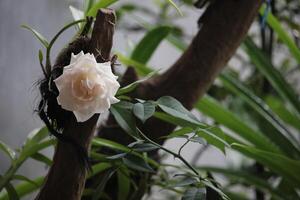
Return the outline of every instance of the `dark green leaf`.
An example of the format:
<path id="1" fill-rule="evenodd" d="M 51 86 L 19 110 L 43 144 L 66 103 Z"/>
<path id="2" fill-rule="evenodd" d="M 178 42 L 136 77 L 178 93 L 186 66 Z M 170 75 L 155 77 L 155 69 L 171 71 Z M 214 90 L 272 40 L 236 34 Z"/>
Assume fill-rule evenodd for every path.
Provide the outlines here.
<path id="1" fill-rule="evenodd" d="M 158 149 L 158 147 L 150 143 L 144 143 L 140 144 L 137 144 L 132 147 L 134 151 L 141 152 L 145 152 L 152 151 Z"/>
<path id="2" fill-rule="evenodd" d="M 43 127 L 43 128 L 33 130 L 27 137 L 27 139 L 25 143 L 24 147 L 26 147 L 26 148 L 35 144 L 41 141 L 46 138 L 46 137 L 50 135 L 49 134 L 47 127 Z"/>
<path id="3" fill-rule="evenodd" d="M 127 199 L 128 196 L 130 191 L 130 186 L 129 173 L 127 169 L 128 168 L 123 167 L 117 171 L 118 181 L 118 200 L 122 200 Z"/>
<path id="4" fill-rule="evenodd" d="M 153 54 L 158 46 L 165 37 L 169 34 L 172 29 L 170 27 L 166 26 L 159 26 L 149 31 L 141 40 L 137 45 L 133 52 L 132 51 L 131 59 L 143 64 L 146 64 Z"/>
<path id="5" fill-rule="evenodd" d="M 153 115 L 155 111 L 155 105 L 151 102 L 148 101 L 143 103 L 138 103 L 134 104 L 133 108 L 133 112 L 136 117 L 140 119 L 143 123 Z"/>
<path id="6" fill-rule="evenodd" d="M 199 181 L 195 178 L 191 177 L 187 177 L 185 178 L 180 180 L 174 184 L 169 185 L 169 187 L 185 187 L 196 183 Z"/>
<path id="7" fill-rule="evenodd" d="M 119 53 L 117 53 L 118 59 L 119 61 L 125 65 L 134 67 L 135 70 L 136 68 L 137 73 L 140 75 L 144 76 L 149 74 L 154 71 L 148 66 L 144 64 L 134 60 Z"/>
<path id="8" fill-rule="evenodd" d="M 53 165 L 52 164 L 52 160 L 51 160 L 46 156 L 40 153 L 36 153 L 34 154 L 30 157 L 37 161 L 41 162 L 49 166 Z"/>
<path id="9" fill-rule="evenodd" d="M 106 147 L 113 149 L 119 150 L 124 152 L 128 152 L 127 153 L 131 151 L 131 149 L 125 146 L 120 144 L 113 141 L 102 138 L 97 138 L 99 137 L 92 139 L 92 143 L 93 145 L 103 147 L 103 146 Z"/>
<path id="10" fill-rule="evenodd" d="M 19 196 L 18 196 L 17 192 L 14 187 L 11 183 L 7 183 L 5 187 L 6 190 L 8 194 L 9 200 L 19 200 Z"/>
<path id="11" fill-rule="evenodd" d="M 187 134 L 195 132 L 193 131 L 195 130 L 189 127 L 185 127 L 181 128 L 172 132 L 172 133 L 165 137 L 170 138 L 179 137 Z"/>
<path id="12" fill-rule="evenodd" d="M 31 180 L 28 178 L 22 175 L 20 175 L 16 174 L 12 176 L 12 179 L 16 180 L 20 180 L 26 182 L 27 182 L 37 187 L 39 187 L 36 183 L 35 181 Z"/>
<path id="13" fill-rule="evenodd" d="M 127 156 L 123 158 L 123 162 L 126 166 L 135 170 L 146 172 L 149 172 L 154 173 L 154 171 L 145 160 L 139 157 L 134 155 L 128 154 Z"/>
<path id="14" fill-rule="evenodd" d="M 107 182 L 112 176 L 116 171 L 114 168 L 113 170 L 109 170 L 105 173 L 103 177 L 101 177 L 101 180 L 99 184 L 96 188 L 94 192 L 94 195 L 92 196 L 92 200 L 96 200 L 101 199 L 99 198 L 103 195 L 102 194 Z"/>
<path id="15" fill-rule="evenodd" d="M 130 135 L 135 138 L 139 138 L 139 137 L 136 130 L 136 125 L 135 120 L 131 111 L 118 106 L 119 102 L 118 104 L 114 104 L 110 109 L 110 110 L 118 124 L 120 125 L 120 127 Z"/>
<path id="16" fill-rule="evenodd" d="M 37 39 L 47 48 L 48 48 L 49 44 L 47 40 L 46 40 L 44 36 L 43 36 L 38 32 L 30 27 L 26 25 L 21 25 L 21 27 L 26 29 L 32 32 Z"/>
<path id="17" fill-rule="evenodd" d="M 188 188 L 183 195 L 182 200 L 205 200 L 206 198 L 206 188 L 201 188 L 191 187 L 193 188 Z"/>
<path id="18" fill-rule="evenodd" d="M 113 160 L 122 158 L 126 156 L 128 154 L 126 153 L 118 153 L 120 154 L 116 154 L 111 156 L 109 156 L 105 158 Z"/>

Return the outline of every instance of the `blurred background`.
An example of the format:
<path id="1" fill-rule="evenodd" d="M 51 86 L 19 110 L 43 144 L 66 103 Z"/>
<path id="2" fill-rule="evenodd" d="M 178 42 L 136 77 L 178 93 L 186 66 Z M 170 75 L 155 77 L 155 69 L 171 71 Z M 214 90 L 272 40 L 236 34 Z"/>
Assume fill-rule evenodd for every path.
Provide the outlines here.
<path id="1" fill-rule="evenodd" d="M 20 27 L 21 24 L 28 24 L 49 39 L 53 37 L 62 26 L 73 20 L 69 7 L 71 5 L 77 8 L 82 8 L 82 1 L 78 0 L 0 0 L 0 113 L 1 141 L 16 149 L 21 146 L 29 132 L 38 127 L 43 126 L 35 111 L 39 98 L 36 82 L 43 76 L 39 65 L 38 56 L 38 50 L 42 48 L 41 44 L 34 38 L 30 32 Z M 171 22 L 181 29 L 183 41 L 188 43 L 197 32 L 197 20 L 203 11 L 179 1 L 175 1 L 184 14 L 182 18 L 174 8 L 168 7 L 168 16 L 163 16 L 162 7 L 158 0 L 154 1 L 122 0 L 111 7 L 118 8 L 125 4 L 129 3 L 148 8 L 122 17 L 117 23 L 114 40 L 113 51 L 128 55 L 146 31 L 141 28 L 141 23 L 146 22 L 150 24 L 162 24 Z M 182 151 L 183 156 L 192 162 L 215 166 L 238 166 L 242 163 L 251 162 L 235 152 L 228 150 L 225 155 L 216 148 L 200 146 L 196 143 L 189 143 Z M 268 52 L 267 47 L 263 47 L 272 58 L 273 64 L 277 65 L 296 93 L 300 94 L 300 83 L 298 65 L 296 61 L 290 58 L 289 49 L 280 42 L 273 45 L 272 50 Z M 276 12 L 280 12 L 281 20 L 298 45 L 299 39 L 299 1 L 283 1 L 278 3 Z M 237 76 L 242 80 L 249 80 L 249 84 L 256 88 L 255 84 L 262 84 L 255 68 L 251 66 L 249 59 L 244 51 L 239 49 L 228 65 L 237 72 Z M 175 48 L 170 43 L 163 41 L 147 65 L 164 70 L 172 64 L 181 55 L 181 51 Z M 47 169 L 44 165 L 29 159 L 20 169 L 20 173 L 32 178 L 45 174 Z M 75 34 L 75 29 L 70 29 L 63 34 L 56 43 L 52 51 L 52 59 L 56 56 L 58 52 L 69 40 Z M 261 25 L 258 18 L 251 28 L 249 34 L 258 45 L 262 44 L 262 36 Z M 247 119 L 246 113 L 239 110 L 243 103 L 239 100 L 233 98 L 225 103 L 229 109 Z M 166 146 L 176 151 L 186 140 L 177 138 L 166 141 Z M 0 174 L 4 173 L 9 166 L 9 159 L 4 155 L 0 153 Z M 212 124 L 212 120 L 195 111 L 195 114 L 203 121 Z M 180 163 L 169 156 L 163 160 L 167 163 Z M 46 150 L 46 154 L 51 155 L 53 150 Z M 219 82 L 217 80 L 214 89 L 218 89 Z M 214 90 L 210 90 L 211 95 L 216 94 Z M 251 76 L 258 78 L 257 80 L 251 80 Z M 122 72 L 123 68 L 119 67 L 118 71 Z"/>

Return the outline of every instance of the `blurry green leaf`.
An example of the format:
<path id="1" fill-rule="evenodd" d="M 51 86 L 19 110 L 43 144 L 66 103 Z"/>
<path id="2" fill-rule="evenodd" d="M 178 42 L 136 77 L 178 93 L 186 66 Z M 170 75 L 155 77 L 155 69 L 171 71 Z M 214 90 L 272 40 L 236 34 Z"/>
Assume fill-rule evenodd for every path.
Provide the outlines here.
<path id="1" fill-rule="evenodd" d="M 237 170 L 231 169 L 222 168 L 214 167 L 208 167 L 202 166 L 204 167 L 200 167 L 199 169 L 215 173 L 219 173 L 230 178 L 233 178 L 238 181 L 245 184 L 250 184 L 248 185 L 253 186 L 262 191 L 266 190 L 270 192 L 272 195 L 273 196 L 285 199 L 283 198 L 287 195 L 283 193 L 282 193 L 274 188 L 274 187 L 264 179 L 257 177 L 257 176 L 246 171 Z"/>
<path id="2" fill-rule="evenodd" d="M 300 156 L 300 152 L 294 145 L 286 136 L 287 134 L 293 140 L 293 134 L 289 132 L 289 131 L 276 116 L 268 107 L 264 102 L 264 101 L 254 94 L 245 86 L 239 81 L 233 77 L 228 74 L 221 74 L 220 77 L 224 85 L 224 87 L 230 90 L 235 93 L 238 97 L 242 99 L 258 113 L 264 119 L 266 123 L 270 124 L 274 129 L 270 131 L 264 131 L 263 133 L 272 141 L 284 152 L 289 155 L 296 157 Z"/>
<path id="3" fill-rule="evenodd" d="M 144 103 L 138 103 L 134 104 L 133 108 L 133 112 L 136 117 L 140 119 L 143 123 L 153 115 L 155 111 L 155 105 L 151 102 L 148 101 Z"/>
<path id="4" fill-rule="evenodd" d="M 49 44 L 47 40 L 38 32 L 30 27 L 26 25 L 21 25 L 21 27 L 26 29 L 32 32 L 37 39 L 47 48 L 48 48 Z"/>
<path id="5" fill-rule="evenodd" d="M 131 92 L 135 90 L 138 85 L 143 82 L 146 81 L 151 78 L 157 74 L 157 71 L 154 71 L 150 73 L 146 76 L 126 86 L 123 86 L 125 87 L 119 89 L 116 95 L 117 96 L 123 95 Z"/>
<path id="6" fill-rule="evenodd" d="M 105 8 L 113 4 L 119 0 L 100 0 L 96 3 L 92 5 L 94 6 L 91 7 L 87 13 L 87 16 L 96 17 L 97 11 L 101 8 Z"/>
<path id="7" fill-rule="evenodd" d="M 100 146 L 100 147 L 102 146 L 107 147 L 113 149 L 119 150 L 124 152 L 128 152 L 127 153 L 131 151 L 131 149 L 125 146 L 120 144 L 113 141 L 102 138 L 94 138 L 92 141 L 92 145 L 96 146 Z"/>
<path id="8" fill-rule="evenodd" d="M 26 147 L 26 148 L 24 147 L 21 152 L 20 155 L 19 159 L 21 160 L 25 160 L 29 157 L 30 157 L 39 151 L 48 147 L 56 144 L 56 139 L 52 139 L 54 138 L 47 140 L 40 143 L 34 144 Z"/>
<path id="9" fill-rule="evenodd" d="M 46 137 L 50 135 L 49 134 L 47 127 L 43 127 L 43 128 L 34 129 L 34 130 L 30 132 L 26 139 L 24 147 L 26 148 L 31 146 L 41 141 L 46 138 Z"/>
<path id="10" fill-rule="evenodd" d="M 173 0 L 167 0 L 177 11 L 182 17 L 183 15 L 183 14 L 179 8 L 174 2 Z"/>
<path id="11" fill-rule="evenodd" d="M 203 129 L 197 129 L 197 135 L 203 138 L 210 144 L 214 146 L 220 150 L 225 154 L 225 147 L 229 147 L 229 144 L 224 140 L 225 136 L 225 135 L 221 129 L 216 127 L 209 127 L 211 128 Z"/>
<path id="12" fill-rule="evenodd" d="M 158 105 L 162 110 L 168 114 L 177 118 L 179 118 L 192 123 L 196 124 L 200 126 L 205 127 L 205 125 L 198 121 L 196 117 L 192 114 L 185 108 L 183 106 L 179 101 L 172 97 L 168 96 L 165 96 L 160 98 L 156 101 Z"/>
<path id="13" fill-rule="evenodd" d="M 131 59 L 143 64 L 146 64 L 151 57 L 153 53 L 154 53 L 158 46 L 165 37 L 169 34 L 172 29 L 171 27 L 165 26 L 158 26 L 160 27 L 156 27 L 148 32 L 141 40 L 137 45 L 132 53 L 131 58 Z"/>
<path id="14" fill-rule="evenodd" d="M 22 175 L 14 174 L 16 175 L 13 175 L 12 179 L 17 180 L 18 180 L 22 181 L 27 182 L 37 187 L 38 187 L 38 186 L 35 181 L 31 180 L 28 178 Z"/>
<path id="15" fill-rule="evenodd" d="M 268 12 L 267 18 L 267 22 L 270 26 L 277 34 L 280 39 L 284 42 L 289 49 L 291 53 L 300 65 L 300 51 L 299 49 L 293 40 L 289 35 L 289 34 L 285 28 L 281 26 L 281 24 L 271 12 Z M 260 13 L 262 16 L 264 12 L 265 13 L 266 6 L 264 4 L 260 9 Z"/>
<path id="16" fill-rule="evenodd" d="M 9 200 L 19 200 L 19 197 L 14 187 L 11 183 L 7 183 L 5 187 L 6 190 L 8 194 L 9 198 Z"/>
<path id="17" fill-rule="evenodd" d="M 113 160 L 122 158 L 126 156 L 128 154 L 126 153 L 118 153 L 120 154 L 116 154 L 111 156 L 109 156 L 105 158 Z"/>
<path id="18" fill-rule="evenodd" d="M 7 154 L 12 161 L 14 161 L 16 157 L 16 155 L 15 151 L 10 148 L 9 146 L 4 143 L 5 142 L 0 141 L 0 148 L 3 152 Z"/>
<path id="19" fill-rule="evenodd" d="M 300 103 L 298 99 L 297 95 L 293 89 L 286 81 L 278 70 L 273 66 L 271 62 L 265 54 L 256 46 L 252 40 L 248 37 L 244 42 L 244 45 L 246 49 L 246 51 L 250 57 L 250 58 L 253 63 L 257 68 L 269 81 L 274 88 L 279 94 L 283 99 L 287 100 L 297 113 L 300 117 Z"/>
<path id="20" fill-rule="evenodd" d="M 196 178 L 192 177 L 187 177 L 185 178 L 180 180 L 174 184 L 170 184 L 169 187 L 185 187 L 199 182 L 198 181 Z"/>
<path id="21" fill-rule="evenodd" d="M 146 172 L 149 172 L 154 173 L 154 171 L 144 159 L 140 157 L 134 155 L 128 154 L 127 156 L 122 159 L 124 164 L 130 168 L 131 168 L 135 170 Z"/>
<path id="22" fill-rule="evenodd" d="M 299 187 L 300 183 L 300 161 L 291 159 L 282 155 L 269 152 L 261 150 L 256 148 L 238 144 L 232 144 L 231 146 L 232 148 L 241 152 L 245 155 L 253 159 L 269 168 L 271 170 L 278 174 L 283 176 L 288 181 L 298 187 Z"/>
<path id="23" fill-rule="evenodd" d="M 269 139 L 265 137 L 262 133 L 259 132 L 254 130 L 250 127 L 244 122 L 211 97 L 209 96 L 204 96 L 197 102 L 196 107 L 198 110 L 214 119 L 216 122 L 220 123 L 226 127 L 230 129 L 243 138 L 250 142 L 254 145 L 262 149 L 269 150 L 267 151 L 279 152 L 277 148 L 271 143 Z M 228 140 L 225 141 L 229 142 Z"/>
<path id="24" fill-rule="evenodd" d="M 101 197 L 108 180 L 109 180 L 116 171 L 115 169 L 111 169 L 113 170 L 108 170 L 103 176 L 102 178 L 101 176 L 101 180 L 99 184 L 96 188 L 93 193 L 94 193 L 92 197 L 92 200 L 97 200 L 101 198 L 99 197 Z"/>
<path id="25" fill-rule="evenodd" d="M 182 197 L 182 200 L 205 200 L 206 198 L 206 188 L 201 188 L 191 187 L 193 188 L 188 188 L 185 192 Z"/>
<path id="26" fill-rule="evenodd" d="M 141 144 L 136 144 L 133 146 L 132 147 L 134 151 L 141 152 L 145 152 L 152 151 L 158 149 L 158 147 L 150 143 L 143 143 Z"/>
<path id="27" fill-rule="evenodd" d="M 120 125 L 120 127 L 130 135 L 135 138 L 139 138 L 139 137 L 136 130 L 136 125 L 135 120 L 131 111 L 118 106 L 118 103 L 111 106 L 110 110 L 118 124 Z"/>
<path id="28" fill-rule="evenodd" d="M 49 166 L 53 165 L 52 164 L 52 160 L 50 159 L 46 156 L 40 153 L 36 153 L 34 154 L 30 157 L 37 161 L 41 162 Z"/>
<path id="29" fill-rule="evenodd" d="M 139 75 L 145 76 L 146 75 L 152 72 L 153 70 L 148 66 L 147 66 L 144 64 L 134 60 L 119 53 L 117 53 L 118 59 L 119 61 L 125 65 L 134 67 Z"/>
<path id="30" fill-rule="evenodd" d="M 283 102 L 276 98 L 272 96 L 268 96 L 265 100 L 268 105 L 283 121 L 292 126 L 300 131 L 300 118 L 299 118 L 288 110 L 284 104 Z"/>
<path id="31" fill-rule="evenodd" d="M 124 167 L 117 171 L 118 181 L 118 200 L 122 200 L 127 199 L 128 196 L 130 191 L 130 183 L 128 170 Z"/>
<path id="32" fill-rule="evenodd" d="M 181 128 L 177 130 L 174 131 L 165 137 L 170 138 L 171 138 L 185 135 L 189 133 L 195 132 L 193 131 L 195 130 L 189 127 L 184 127 L 182 128 Z"/>

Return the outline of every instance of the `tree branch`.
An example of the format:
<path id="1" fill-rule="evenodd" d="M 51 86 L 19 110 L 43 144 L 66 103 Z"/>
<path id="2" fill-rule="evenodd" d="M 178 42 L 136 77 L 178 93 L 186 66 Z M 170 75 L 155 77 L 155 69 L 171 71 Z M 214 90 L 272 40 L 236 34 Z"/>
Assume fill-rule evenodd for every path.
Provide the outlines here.
<path id="1" fill-rule="evenodd" d="M 46 179 L 46 181 L 40 192 L 36 198 L 38 200 L 80 200 L 84 187 L 87 171 L 80 166 L 77 157 L 76 152 L 71 144 L 58 142 L 53 160 L 53 164 L 50 169 Z M 91 39 L 85 37 L 71 43 L 69 45 L 58 57 L 55 66 L 58 67 L 62 67 L 66 65 L 70 62 L 71 53 L 77 53 L 81 51 L 89 52 L 94 54 L 98 62 L 101 62 L 109 60 L 110 52 L 112 46 L 112 42 L 114 30 L 115 16 L 114 11 L 106 9 L 101 9 L 97 15 L 92 34 Z M 72 137 L 80 145 L 88 151 L 94 131 L 99 115 L 95 115 L 87 121 L 82 123 L 77 122 L 74 115 L 70 115 L 70 117 L 64 128 L 63 133 L 64 135 Z"/>

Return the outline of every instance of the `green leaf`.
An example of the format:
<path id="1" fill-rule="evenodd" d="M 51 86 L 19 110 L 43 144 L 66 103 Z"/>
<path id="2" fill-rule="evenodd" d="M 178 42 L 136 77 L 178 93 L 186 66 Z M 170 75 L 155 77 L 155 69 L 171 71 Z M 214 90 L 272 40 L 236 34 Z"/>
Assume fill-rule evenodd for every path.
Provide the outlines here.
<path id="1" fill-rule="evenodd" d="M 182 200 L 205 200 L 206 198 L 206 188 L 201 188 L 191 187 L 193 188 L 188 188 L 183 195 Z"/>
<path id="2" fill-rule="evenodd" d="M 225 154 L 225 147 L 229 147 L 229 145 L 225 140 L 225 135 L 221 129 L 216 127 L 209 127 L 211 128 L 203 129 L 198 129 L 197 131 L 197 135 L 203 138 L 210 144 L 214 146 L 220 150 Z"/>
<path id="3" fill-rule="evenodd" d="M 144 76 L 154 71 L 148 66 L 144 64 L 134 60 L 121 54 L 122 53 L 116 53 L 117 57 L 118 55 L 118 60 L 125 65 L 134 67 L 136 70 L 138 74 Z"/>
<path id="4" fill-rule="evenodd" d="M 173 0 L 167 0 L 176 10 L 182 17 L 183 15 L 183 14 L 179 8 L 174 2 Z"/>
<path id="5" fill-rule="evenodd" d="M 11 183 L 7 183 L 5 187 L 6 190 L 8 194 L 9 198 L 9 200 L 19 200 L 19 197 L 14 187 Z"/>
<path id="6" fill-rule="evenodd" d="M 124 87 L 119 89 L 116 95 L 118 98 L 118 96 L 126 94 L 131 92 L 134 91 L 139 84 L 151 78 L 157 74 L 157 71 L 154 71 L 150 73 L 146 76 L 141 79 L 138 80 Z"/>
<path id="7" fill-rule="evenodd" d="M 233 131 L 241 137 L 245 139 L 249 142 L 258 147 L 262 149 L 274 152 L 280 152 L 277 147 L 272 144 L 269 139 L 260 132 L 253 129 L 249 126 L 237 116 L 233 113 L 228 110 L 211 97 L 209 96 L 204 96 L 197 102 L 195 107 L 200 111 L 205 114 L 209 116 L 217 122 L 220 123 L 226 127 Z M 233 141 L 231 142 L 226 139 L 226 141 L 230 143 L 235 142 Z"/>
<path id="8" fill-rule="evenodd" d="M 288 155 L 291 155 L 297 158 L 300 154 L 299 150 L 295 147 L 293 143 L 288 139 L 286 135 L 288 135 L 293 141 L 293 134 L 289 132 L 289 131 L 276 116 L 268 107 L 264 102 L 264 101 L 254 94 L 245 86 L 239 81 L 228 74 L 221 74 L 220 77 L 224 85 L 224 87 L 232 91 L 242 99 L 258 113 L 262 118 L 267 123 L 272 127 L 271 131 L 264 131 L 265 136 L 275 143 L 280 149 Z"/>
<path id="9" fill-rule="evenodd" d="M 125 146 L 115 142 L 102 138 L 94 138 L 92 141 L 92 145 L 97 146 L 103 147 L 102 146 L 117 150 L 119 150 L 127 153 L 131 151 L 131 149 Z"/>
<path id="10" fill-rule="evenodd" d="M 185 177 L 185 178 L 180 180 L 174 184 L 171 184 L 168 186 L 173 188 L 176 187 L 185 187 L 199 182 L 198 181 L 196 178 L 192 177 Z"/>
<path id="11" fill-rule="evenodd" d="M 261 191 L 265 191 L 266 190 L 270 192 L 274 197 L 281 198 L 285 199 L 286 194 L 282 193 L 275 188 L 269 183 L 264 179 L 257 177 L 257 176 L 246 171 L 230 169 L 225 169 L 223 168 L 213 167 L 204 166 L 199 168 L 198 169 L 207 171 L 221 174 L 230 178 L 232 178 L 236 181 L 240 182 L 241 183 L 248 184 L 255 187 Z"/>
<path id="12" fill-rule="evenodd" d="M 165 37 L 169 34 L 172 29 L 171 27 L 165 26 L 158 26 L 160 27 L 156 27 L 151 30 L 142 38 L 133 51 L 130 58 L 140 63 L 145 64 L 148 62 L 152 55 L 154 53 L 158 46 Z"/>
<path id="13" fill-rule="evenodd" d="M 19 160 L 24 161 L 29 157 L 30 157 L 39 151 L 48 147 L 56 144 L 57 140 L 53 138 L 39 143 L 32 145 L 24 147 L 20 153 Z"/>
<path id="14" fill-rule="evenodd" d="M 273 66 L 271 62 L 263 52 L 256 46 L 252 40 L 248 37 L 244 42 L 244 45 L 248 54 L 250 58 L 253 63 L 262 74 L 268 79 L 270 83 L 283 99 L 284 99 L 294 108 L 297 113 L 299 117 L 300 115 L 300 103 L 298 99 L 297 95 L 290 85 L 289 85 L 278 70 Z"/>
<path id="15" fill-rule="evenodd" d="M 271 12 L 268 12 L 266 19 L 271 28 L 276 32 L 278 36 L 286 45 L 289 49 L 291 53 L 300 65 L 300 51 L 296 44 L 289 34 L 285 28 L 281 26 L 281 24 Z M 260 9 L 260 11 L 259 11 L 261 15 L 264 15 L 266 7 L 264 4 Z"/>
<path id="16" fill-rule="evenodd" d="M 135 138 L 139 138 L 139 137 L 136 130 L 136 124 L 133 115 L 130 110 L 122 108 L 123 107 L 118 106 L 119 103 L 118 103 L 111 106 L 110 110 L 118 124 L 119 124 L 121 128 L 131 136 Z"/>
<path id="17" fill-rule="evenodd" d="M 35 129 L 28 134 L 30 135 L 28 135 L 26 140 L 25 143 L 24 147 L 29 147 L 38 143 L 44 139 L 48 136 L 49 136 L 49 132 L 47 128 L 48 127 L 42 127 L 44 128 Z"/>
<path id="18" fill-rule="evenodd" d="M 112 164 L 103 162 L 101 163 L 99 163 L 92 166 L 92 169 L 90 175 L 89 173 L 87 179 L 88 177 L 88 179 L 96 175 L 96 174 L 100 174 L 99 173 L 104 171 L 112 167 Z"/>
<path id="19" fill-rule="evenodd" d="M 92 6 L 87 13 L 87 16 L 96 17 L 97 11 L 101 8 L 105 8 L 113 4 L 119 0 L 100 0 Z"/>
<path id="20" fill-rule="evenodd" d="M 184 127 L 182 128 L 181 128 L 177 130 L 173 131 L 173 132 L 166 136 L 166 138 L 172 138 L 181 136 L 191 133 L 195 132 L 193 131 L 195 130 L 189 127 Z"/>
<path id="21" fill-rule="evenodd" d="M 282 155 L 274 153 L 269 152 L 252 147 L 247 146 L 238 144 L 232 144 L 231 146 L 232 148 L 241 152 L 245 155 L 253 159 L 269 168 L 270 170 L 283 176 L 287 181 L 291 183 L 295 186 L 299 187 L 300 183 L 300 163 L 298 160 L 294 160 Z"/>
<path id="22" fill-rule="evenodd" d="M 117 170 L 110 170 L 108 171 L 107 171 L 101 179 L 100 183 L 99 184 L 96 188 L 94 192 L 94 195 L 92 196 L 92 200 L 96 200 L 100 199 L 101 196 L 108 180 L 111 178 L 116 171 Z"/>
<path id="23" fill-rule="evenodd" d="M 147 172 L 154 173 L 154 171 L 144 159 L 140 157 L 134 155 L 128 154 L 127 156 L 122 159 L 124 164 L 128 167 L 132 169 L 144 172 Z"/>
<path id="24" fill-rule="evenodd" d="M 43 36 L 38 32 L 32 28 L 26 25 L 21 25 L 21 27 L 26 29 L 32 32 L 37 39 L 47 48 L 48 48 L 49 44 L 47 40 L 46 40 L 44 36 Z"/>
<path id="25" fill-rule="evenodd" d="M 117 171 L 118 183 L 118 200 L 122 200 L 127 199 L 128 196 L 130 191 L 130 186 L 129 173 L 127 169 L 128 168 L 123 167 Z"/>
<path id="26" fill-rule="evenodd" d="M 30 157 L 37 161 L 41 162 L 47 165 L 47 166 L 51 166 L 52 164 L 52 160 L 50 159 L 46 156 L 40 153 L 36 153 L 34 154 Z"/>
<path id="27" fill-rule="evenodd" d="M 16 175 L 13 175 L 12 179 L 16 180 L 20 180 L 26 182 L 27 182 L 37 187 L 38 187 L 38 186 L 35 181 L 31 180 L 28 178 L 22 175 L 14 174 Z"/>
<path id="28" fill-rule="evenodd" d="M 11 160 L 12 161 L 14 161 L 16 157 L 16 155 L 15 151 L 10 148 L 9 146 L 4 143 L 5 142 L 0 141 L 0 148 L 3 152 L 7 154 Z"/>
<path id="29" fill-rule="evenodd" d="M 152 151 L 158 149 L 158 147 L 150 143 L 144 143 L 140 144 L 136 144 L 132 146 L 133 150 L 139 152 L 147 152 Z"/>
<path id="30" fill-rule="evenodd" d="M 155 111 L 155 105 L 151 102 L 148 101 L 143 103 L 138 103 L 134 104 L 133 108 L 133 112 L 136 117 L 140 119 L 143 123 L 153 115 Z"/>
<path id="31" fill-rule="evenodd" d="M 281 101 L 277 98 L 273 96 L 269 96 L 267 97 L 266 97 L 265 101 L 268 105 L 283 121 L 292 126 L 300 131 L 300 118 L 299 118 L 293 113 L 289 111 L 282 101 Z"/>
<path id="32" fill-rule="evenodd" d="M 159 98 L 156 102 L 159 107 L 165 112 L 170 115 L 184 120 L 200 126 L 205 127 L 206 125 L 198 121 L 196 117 L 189 112 L 186 108 L 184 108 L 180 102 L 174 98 L 169 96 L 166 96 Z"/>

